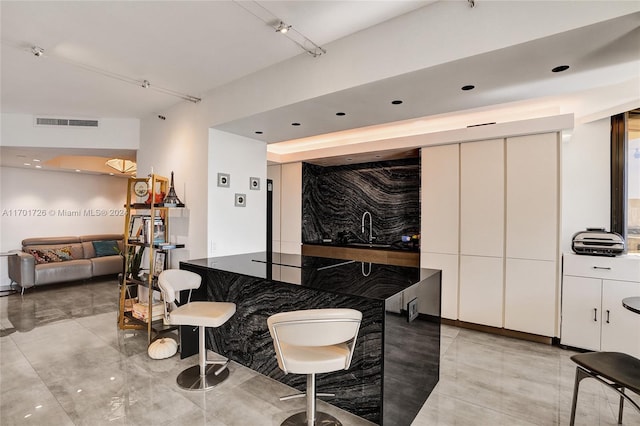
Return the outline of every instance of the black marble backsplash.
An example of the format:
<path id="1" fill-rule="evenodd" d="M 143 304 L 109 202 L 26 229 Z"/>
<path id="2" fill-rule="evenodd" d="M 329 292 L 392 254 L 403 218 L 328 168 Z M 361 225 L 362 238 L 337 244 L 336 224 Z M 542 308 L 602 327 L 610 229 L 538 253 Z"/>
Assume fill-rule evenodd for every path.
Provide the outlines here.
<path id="1" fill-rule="evenodd" d="M 332 243 L 369 242 L 369 217 L 365 222 L 365 233 L 360 232 L 363 214 L 368 211 L 372 214 L 374 243 L 392 244 L 400 241 L 402 235 L 411 235 L 420 233 L 420 169 L 419 158 L 409 159 L 329 167 L 324 167 L 303 163 L 302 174 L 302 243 L 322 243 L 324 239 L 330 239 Z"/>

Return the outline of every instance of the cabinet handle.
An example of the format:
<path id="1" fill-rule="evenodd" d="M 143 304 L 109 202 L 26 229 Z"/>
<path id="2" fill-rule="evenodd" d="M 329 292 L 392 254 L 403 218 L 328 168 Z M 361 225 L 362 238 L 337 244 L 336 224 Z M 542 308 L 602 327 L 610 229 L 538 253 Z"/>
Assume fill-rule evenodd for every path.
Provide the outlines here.
<path id="1" fill-rule="evenodd" d="M 611 267 L 605 267 L 593 266 L 593 269 L 600 270 L 611 270 Z"/>
<path id="2" fill-rule="evenodd" d="M 610 311 L 608 310 L 606 310 L 607 317 L 606 318 L 606 323 L 609 324 L 610 322 Z"/>
<path id="3" fill-rule="evenodd" d="M 594 308 L 594 322 L 597 322 L 597 308 Z"/>

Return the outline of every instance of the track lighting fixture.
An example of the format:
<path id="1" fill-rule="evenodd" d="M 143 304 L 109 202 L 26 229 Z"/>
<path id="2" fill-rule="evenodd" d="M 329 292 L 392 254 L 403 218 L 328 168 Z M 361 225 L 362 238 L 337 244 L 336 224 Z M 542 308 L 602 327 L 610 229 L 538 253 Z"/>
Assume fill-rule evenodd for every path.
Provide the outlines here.
<path id="1" fill-rule="evenodd" d="M 287 24 L 270 11 L 262 4 L 255 1 L 240 1 L 234 0 L 235 4 L 241 7 L 254 16 L 259 19 L 279 33 L 284 35 L 290 40 L 314 58 L 326 53 L 326 50 L 312 41 L 295 29 L 291 25 Z"/>
<path id="2" fill-rule="evenodd" d="M 155 85 L 151 85 L 150 81 L 145 79 L 141 80 L 116 73 L 93 66 L 72 60 L 52 53 L 48 53 L 45 58 L 59 61 L 73 66 L 124 82 L 155 91 L 180 98 L 190 102 L 197 103 L 201 101 L 200 98 Z M 2 43 L 23 51 L 28 51 L 37 57 L 43 57 L 45 50 L 41 47 L 34 45 L 28 46 L 4 42 Z"/>
<path id="3" fill-rule="evenodd" d="M 470 8 L 474 8 L 475 6 L 475 0 L 467 0 Z"/>

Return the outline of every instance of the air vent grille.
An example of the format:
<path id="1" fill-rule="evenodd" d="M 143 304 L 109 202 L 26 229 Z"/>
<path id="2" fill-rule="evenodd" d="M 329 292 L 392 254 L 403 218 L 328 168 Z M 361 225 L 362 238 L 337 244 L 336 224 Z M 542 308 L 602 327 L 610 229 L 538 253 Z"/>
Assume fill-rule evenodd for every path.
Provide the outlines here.
<path id="1" fill-rule="evenodd" d="M 36 117 L 36 126 L 61 126 L 84 127 L 98 127 L 98 120 L 88 120 L 72 119 L 50 118 Z"/>

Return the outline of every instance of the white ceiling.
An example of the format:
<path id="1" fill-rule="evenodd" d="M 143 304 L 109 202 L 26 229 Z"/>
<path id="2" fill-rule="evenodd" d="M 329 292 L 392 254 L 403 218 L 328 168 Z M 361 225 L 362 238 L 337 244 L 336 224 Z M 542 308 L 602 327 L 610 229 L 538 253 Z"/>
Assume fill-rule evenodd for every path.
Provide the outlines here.
<path id="1" fill-rule="evenodd" d="M 103 75 L 107 73 L 137 82 L 148 80 L 152 87 L 162 87 L 200 98 L 215 88 L 305 52 L 262 20 L 278 17 L 320 46 L 429 4 L 434 1 L 394 1 L 271 1 L 249 2 L 219 1 L 1 1 L 1 111 L 6 112 L 76 117 L 142 117 L 160 112 L 183 100 Z M 219 129 L 263 140 L 269 143 L 412 118 L 596 89 L 638 78 L 640 58 L 640 14 L 636 13 L 541 39 L 338 92 L 220 125 Z M 572 65 L 566 73 L 554 74 L 549 69 L 562 64 Z M 460 80 L 477 86 L 472 92 L 459 91 Z M 32 45 L 43 48 L 45 53 L 41 58 L 30 53 Z M 404 103 L 398 106 L 389 104 L 391 99 L 402 99 Z M 305 124 L 293 130 L 293 121 Z M 340 111 L 347 114 L 336 119 L 335 113 Z"/>

